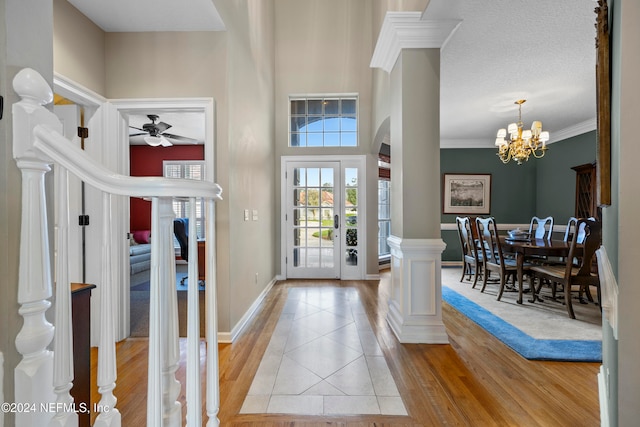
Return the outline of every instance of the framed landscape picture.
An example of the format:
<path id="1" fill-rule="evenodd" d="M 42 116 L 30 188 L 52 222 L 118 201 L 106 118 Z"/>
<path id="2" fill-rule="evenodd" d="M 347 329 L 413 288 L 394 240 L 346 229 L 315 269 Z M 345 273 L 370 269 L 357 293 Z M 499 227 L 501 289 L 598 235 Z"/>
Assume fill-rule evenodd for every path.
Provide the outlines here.
<path id="1" fill-rule="evenodd" d="M 443 176 L 443 214 L 466 214 L 473 215 L 490 213 L 491 179 L 491 174 L 445 174 Z"/>

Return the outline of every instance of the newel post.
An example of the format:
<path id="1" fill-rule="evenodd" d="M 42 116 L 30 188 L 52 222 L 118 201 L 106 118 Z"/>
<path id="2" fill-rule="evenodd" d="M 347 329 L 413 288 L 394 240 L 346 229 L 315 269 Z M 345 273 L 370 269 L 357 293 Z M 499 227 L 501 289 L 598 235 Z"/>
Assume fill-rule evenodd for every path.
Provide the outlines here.
<path id="1" fill-rule="evenodd" d="M 20 71 L 13 80 L 13 88 L 22 100 L 13 105 L 13 156 L 22 175 L 21 225 L 18 294 L 19 314 L 23 317 L 24 323 L 16 338 L 16 348 L 23 358 L 15 368 L 15 401 L 39 407 L 56 401 L 53 389 L 53 352 L 47 349 L 54 336 L 54 327 L 45 319 L 45 313 L 51 304 L 52 286 L 51 261 L 45 191 L 45 174 L 51 170 L 49 159 L 33 149 L 33 128 L 38 125 L 45 125 L 61 133 L 61 125 L 55 116 L 43 106 L 53 101 L 52 89 L 37 71 L 28 68 Z M 53 413 L 39 410 L 35 412 L 16 413 L 16 426 L 42 426 L 47 425 Z"/>

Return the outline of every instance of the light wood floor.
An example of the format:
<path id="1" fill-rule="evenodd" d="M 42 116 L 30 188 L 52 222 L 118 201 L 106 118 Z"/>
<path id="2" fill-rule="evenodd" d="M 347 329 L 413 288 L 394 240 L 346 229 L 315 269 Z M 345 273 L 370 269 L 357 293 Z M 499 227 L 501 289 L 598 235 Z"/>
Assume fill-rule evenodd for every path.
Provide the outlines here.
<path id="1" fill-rule="evenodd" d="M 221 404 L 219 419 L 224 427 L 313 427 L 325 426 L 358 427 L 402 427 L 459 425 L 464 426 L 600 426 L 597 383 L 598 363 L 538 362 L 524 359 L 448 305 L 443 302 L 443 318 L 450 340 L 450 345 L 400 345 L 385 321 L 389 281 L 387 273 L 379 283 L 371 281 L 346 281 L 292 280 L 276 284 L 245 331 L 233 345 L 220 345 L 220 382 Z M 298 286 L 345 286 L 357 288 L 409 414 L 408 417 L 380 416 L 321 417 L 281 415 L 239 415 L 240 409 L 284 304 L 288 287 Z M 118 378 L 115 390 L 123 426 L 145 426 L 146 404 L 147 339 L 142 338 L 124 340 L 117 345 Z M 181 365 L 177 375 L 184 388 L 186 366 Z M 92 352 L 94 384 L 96 351 Z M 100 397 L 96 390 L 91 399 L 96 403 Z M 184 391 L 179 398 L 184 403 Z"/>

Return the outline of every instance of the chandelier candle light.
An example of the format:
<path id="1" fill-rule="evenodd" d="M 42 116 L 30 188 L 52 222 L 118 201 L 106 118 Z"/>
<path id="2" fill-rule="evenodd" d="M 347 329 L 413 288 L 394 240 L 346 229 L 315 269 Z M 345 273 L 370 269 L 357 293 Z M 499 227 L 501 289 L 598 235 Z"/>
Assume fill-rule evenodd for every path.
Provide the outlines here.
<path id="1" fill-rule="evenodd" d="M 527 100 L 519 100 L 514 102 L 519 107 L 518 122 L 509 124 L 507 129 L 499 129 L 495 143 L 498 148 L 497 154 L 502 162 L 506 164 L 513 159 L 519 165 L 528 160 L 530 155 L 539 158 L 543 157 L 547 149 L 546 143 L 549 139 L 549 132 L 542 130 L 542 123 L 539 121 L 532 122 L 531 130 L 523 130 L 522 113 L 522 104 Z M 505 139 L 507 135 L 507 131 L 510 136 L 509 140 Z"/>

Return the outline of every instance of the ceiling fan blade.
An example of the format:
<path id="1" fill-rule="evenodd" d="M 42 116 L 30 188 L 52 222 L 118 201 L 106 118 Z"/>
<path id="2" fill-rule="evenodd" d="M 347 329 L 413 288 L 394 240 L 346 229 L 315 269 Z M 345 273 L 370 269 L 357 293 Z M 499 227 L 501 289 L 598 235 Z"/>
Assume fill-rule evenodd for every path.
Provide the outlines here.
<path id="1" fill-rule="evenodd" d="M 158 133 L 162 133 L 172 127 L 173 126 L 164 122 L 160 122 L 156 124 L 155 125 Z"/>
<path id="2" fill-rule="evenodd" d="M 129 137 L 139 136 L 144 135 L 148 135 L 148 132 L 141 132 L 137 133 L 129 134 Z"/>
<path id="3" fill-rule="evenodd" d="M 199 141 L 196 139 L 186 137 L 178 135 L 173 134 L 163 133 L 162 136 L 164 136 L 168 138 L 170 138 L 178 142 L 197 144 Z"/>

